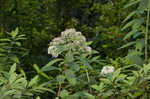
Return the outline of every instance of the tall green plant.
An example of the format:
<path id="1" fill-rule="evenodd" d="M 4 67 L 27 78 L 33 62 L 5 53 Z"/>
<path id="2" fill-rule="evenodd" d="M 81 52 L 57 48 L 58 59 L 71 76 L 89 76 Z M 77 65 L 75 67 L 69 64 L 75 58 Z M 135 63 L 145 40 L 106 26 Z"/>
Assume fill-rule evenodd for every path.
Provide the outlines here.
<path id="1" fill-rule="evenodd" d="M 7 36 L 6 34 L 6 37 L 4 37 L 0 38 L 0 68 L 3 69 L 7 69 L 8 71 L 9 66 L 10 66 L 14 63 L 18 63 L 18 64 L 20 63 L 19 58 L 20 58 L 26 55 L 27 54 L 27 50 L 23 47 L 22 46 L 22 42 L 26 39 L 24 34 L 19 34 L 19 30 L 17 27 L 14 32 L 13 30 L 11 33 L 6 32 Z"/>
<path id="2" fill-rule="evenodd" d="M 148 35 L 149 19 L 149 12 L 150 4 L 149 0 L 132 0 L 124 7 L 126 8 L 131 7 L 135 9 L 135 10 L 128 15 L 124 21 L 125 22 L 127 22 L 125 26 L 121 29 L 123 30 L 127 32 L 128 32 L 124 38 L 124 40 L 128 42 L 127 44 L 121 47 L 122 48 L 129 47 L 130 45 L 130 48 L 131 49 L 128 55 L 128 57 L 132 62 L 133 63 L 140 65 L 142 65 L 144 62 L 142 58 L 145 54 L 145 62 L 147 65 L 148 61 Z M 145 49 L 144 54 L 143 51 L 144 47 Z M 139 62 L 134 62 L 137 60 L 139 60 Z M 134 47 L 131 47 L 132 46 L 134 46 L 135 49 L 132 48 Z M 147 16 L 144 15 L 148 14 L 147 15 Z"/>
<path id="3" fill-rule="evenodd" d="M 89 91 L 91 92 L 90 84 L 92 83 L 91 78 L 93 79 L 90 74 L 89 71 L 93 71 L 93 67 L 90 65 L 93 63 L 98 63 L 98 61 L 99 57 L 92 57 L 92 53 L 93 54 L 97 53 L 93 51 L 92 50 L 88 45 L 85 38 L 81 33 L 82 32 L 78 32 L 74 29 L 67 29 L 67 30 L 62 32 L 60 37 L 56 38 L 53 39 L 48 49 L 49 54 L 50 54 L 54 57 L 61 57 L 50 61 L 46 66 L 42 67 L 41 71 L 50 71 L 54 74 L 55 72 L 57 76 L 55 81 L 52 79 L 55 84 L 57 83 L 58 84 L 57 97 L 56 99 L 58 99 L 61 97 L 62 99 L 66 99 L 70 97 L 75 97 L 77 98 L 79 96 L 74 96 L 75 94 L 79 94 L 78 91 L 83 90 Z M 80 86 L 78 89 L 77 86 Z M 81 92 L 82 94 L 85 92 Z M 57 74 L 56 72 L 57 70 Z"/>

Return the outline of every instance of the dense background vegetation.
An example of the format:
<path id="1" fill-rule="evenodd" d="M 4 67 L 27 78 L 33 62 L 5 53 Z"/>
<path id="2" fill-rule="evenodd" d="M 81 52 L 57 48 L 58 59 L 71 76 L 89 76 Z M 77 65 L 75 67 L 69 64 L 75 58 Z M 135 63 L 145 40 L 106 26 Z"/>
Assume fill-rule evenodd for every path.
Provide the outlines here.
<path id="1" fill-rule="evenodd" d="M 60 99 L 60 97 L 63 99 L 141 99 L 149 99 L 150 94 L 149 90 L 150 86 L 149 77 L 150 75 L 149 70 L 150 70 L 148 53 L 150 48 L 149 43 L 149 18 L 150 0 L 0 0 L 0 95 L 0 99 L 25 99 L 23 98 L 32 99 Z M 62 36 L 61 32 L 71 28 L 74 28 L 85 36 L 87 45 L 92 48 L 92 52 L 90 53 L 79 51 L 74 46 L 69 49 L 65 49 L 65 44 L 58 47 L 62 50 L 58 53 L 60 54 L 57 58 L 50 55 L 48 55 L 48 47 L 53 45 L 49 43 L 55 38 L 61 35 Z M 111 65 L 115 68 L 114 72 L 107 75 L 100 74 L 102 68 L 107 65 Z M 74 38 L 70 38 L 72 41 L 73 43 Z"/>

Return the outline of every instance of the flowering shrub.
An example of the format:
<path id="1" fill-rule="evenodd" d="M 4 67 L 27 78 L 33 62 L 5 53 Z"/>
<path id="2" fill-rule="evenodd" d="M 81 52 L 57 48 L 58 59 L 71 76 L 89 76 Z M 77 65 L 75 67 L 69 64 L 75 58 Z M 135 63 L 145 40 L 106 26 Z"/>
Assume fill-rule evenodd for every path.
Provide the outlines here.
<path id="1" fill-rule="evenodd" d="M 55 59 L 51 60 L 48 64 L 41 68 L 41 70 L 42 72 L 47 71 L 57 70 L 57 74 L 58 74 L 55 79 L 56 79 L 55 83 L 54 84 L 56 87 L 56 83 L 58 84 L 57 89 L 58 87 L 57 98 L 55 99 L 59 99 L 61 96 L 61 99 L 68 99 L 67 97 L 68 93 L 68 90 L 72 90 L 72 86 L 73 87 L 76 89 L 75 93 L 81 90 L 87 90 L 87 86 L 88 86 L 88 90 L 90 90 L 90 86 L 89 86 L 91 82 L 91 74 L 88 72 L 93 70 L 93 68 L 91 64 L 97 64 L 99 57 L 93 57 L 92 55 L 96 53 L 97 53 L 97 51 L 93 51 L 91 47 L 87 45 L 86 39 L 82 34 L 82 33 L 77 31 L 74 29 L 66 29 L 65 31 L 61 32 L 61 36 L 53 39 L 50 43 L 50 45 L 48 49 L 48 54 L 50 54 L 54 57 L 56 57 Z M 70 99 L 74 99 L 72 96 L 71 97 L 68 98 Z M 60 57 L 58 58 L 59 55 L 62 55 L 61 59 Z M 66 89 L 67 86 L 70 86 L 67 90 Z M 78 86 L 81 86 L 81 88 L 78 88 Z M 54 67 L 54 64 L 58 64 L 56 65 Z M 77 99 L 78 99 L 78 97 L 74 98 Z M 53 78 L 52 80 L 54 80 Z M 53 72 L 54 74 L 54 71 Z"/>
<path id="2" fill-rule="evenodd" d="M 48 54 L 50 54 L 54 57 L 58 57 L 58 55 L 65 51 L 69 51 L 70 50 L 76 52 L 74 51 L 83 52 L 89 52 L 89 54 L 92 50 L 91 47 L 87 46 L 86 39 L 82 34 L 81 32 L 78 32 L 74 29 L 66 29 L 65 31 L 61 32 L 61 36 L 53 39 L 50 43 L 50 45 L 48 49 Z"/>

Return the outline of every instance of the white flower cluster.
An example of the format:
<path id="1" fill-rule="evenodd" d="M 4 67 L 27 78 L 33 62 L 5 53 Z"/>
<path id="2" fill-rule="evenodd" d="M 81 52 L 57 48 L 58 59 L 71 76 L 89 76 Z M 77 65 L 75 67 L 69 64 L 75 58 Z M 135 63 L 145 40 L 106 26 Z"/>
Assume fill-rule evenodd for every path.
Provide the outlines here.
<path id="1" fill-rule="evenodd" d="M 100 73 L 105 75 L 106 74 L 113 73 L 115 69 L 113 66 L 104 66 L 101 71 L 102 72 Z"/>
<path id="2" fill-rule="evenodd" d="M 86 38 L 83 36 L 81 32 L 78 32 L 74 29 L 66 29 L 65 31 L 61 32 L 61 36 L 53 39 L 50 43 L 50 45 L 48 49 L 48 54 L 50 54 L 54 57 L 57 57 L 60 53 L 61 55 L 61 52 L 59 48 L 62 47 L 63 47 L 64 50 L 64 47 L 67 51 L 68 50 L 72 49 L 74 51 L 78 51 L 91 53 L 92 49 L 91 47 L 87 46 L 86 42 Z"/>

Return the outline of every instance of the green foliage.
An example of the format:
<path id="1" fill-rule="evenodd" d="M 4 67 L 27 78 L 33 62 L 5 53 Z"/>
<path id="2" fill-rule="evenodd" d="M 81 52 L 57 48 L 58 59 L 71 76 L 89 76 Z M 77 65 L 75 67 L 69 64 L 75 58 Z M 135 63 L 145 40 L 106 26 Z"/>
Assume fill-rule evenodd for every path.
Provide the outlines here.
<path id="1" fill-rule="evenodd" d="M 125 69 L 126 67 L 119 69 L 118 69 L 112 74 L 106 75 L 102 75 L 99 80 L 100 83 L 99 84 L 95 84 L 91 86 L 95 91 L 94 90 L 94 94 L 95 92 L 97 93 L 93 95 L 96 96 L 96 99 L 101 98 L 107 98 L 105 99 L 113 98 L 120 99 L 125 99 L 126 96 L 129 99 L 133 99 L 142 97 L 143 93 L 147 94 L 146 95 L 145 97 L 149 98 L 148 92 L 150 84 L 149 83 L 150 68 L 150 64 L 147 65 L 143 65 L 145 66 L 138 68 L 135 70 L 133 70 L 127 71 L 129 73 L 126 73 L 126 71 L 128 69 Z M 144 88 L 143 90 L 143 86 L 146 86 L 145 90 Z"/>
<path id="2" fill-rule="evenodd" d="M 16 71 L 16 64 L 14 64 L 9 71 L 9 72 L 2 71 L 4 72 L 0 73 L 0 97 L 1 95 L 0 99 L 19 99 L 24 98 L 26 99 L 30 97 L 30 99 L 37 93 L 43 93 L 44 91 L 48 91 L 54 93 L 55 93 L 55 92 L 47 87 L 48 84 L 46 83 L 39 84 L 38 81 L 39 83 L 39 78 L 40 77 L 36 76 L 29 81 L 20 74 L 17 74 Z"/>
<path id="3" fill-rule="evenodd" d="M 149 53 L 148 52 L 150 48 L 149 44 L 149 20 L 150 0 L 73 0 L 0 0 L 0 99 L 55 99 L 122 99 L 149 99 L 149 90 L 150 86 L 149 81 L 150 71 L 150 66 L 147 60 L 150 60 L 148 57 Z M 103 75 L 102 71 L 105 66 L 114 68 L 114 70 Z M 48 53 L 55 57 L 48 56 L 47 51 L 49 45 Z M 19 68 L 20 69 L 16 70 L 16 63 Z M 54 38 L 61 34 L 60 38 Z M 74 28 L 77 30 L 71 29 L 67 28 Z M 52 42 L 48 44 L 51 40 Z"/>
<path id="4" fill-rule="evenodd" d="M 0 68 L 3 69 L 7 69 L 8 71 L 8 66 L 13 65 L 11 64 L 16 63 L 20 64 L 20 62 L 19 58 L 24 57 L 26 54 L 27 56 L 27 51 L 22 45 L 22 41 L 26 39 L 25 36 L 25 35 L 19 33 L 19 29 L 17 27 L 14 32 L 13 30 L 11 33 L 7 33 L 7 36 L 9 37 L 6 37 L 0 38 Z M 3 66 L 7 66 L 7 67 L 7 68 L 3 68 L 5 67 Z"/>
<path id="5" fill-rule="evenodd" d="M 125 22 L 126 22 L 125 26 L 122 27 L 122 30 L 124 30 L 128 32 L 124 38 L 127 42 L 127 44 L 122 46 L 121 48 L 129 47 L 129 52 L 127 56 L 131 62 L 133 64 L 142 65 L 144 62 L 142 58 L 143 58 L 145 54 L 145 63 L 146 61 L 146 64 L 148 59 L 146 58 L 148 54 L 147 53 L 149 45 L 147 44 L 148 40 L 148 30 L 149 16 L 148 12 L 149 14 L 149 4 L 150 4 L 149 0 L 131 0 L 125 7 L 125 8 L 129 7 L 133 7 L 134 9 L 134 11 L 133 11 L 128 15 L 124 21 Z M 144 48 L 145 48 L 145 49 L 144 53 L 142 53 Z M 147 18 L 145 15 L 147 11 Z M 134 6 L 137 6 L 135 9 Z"/>

